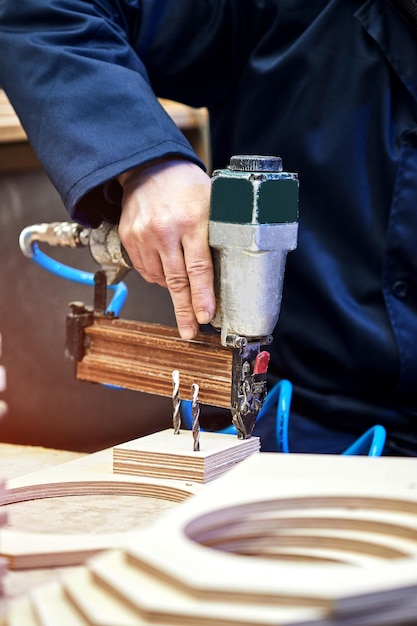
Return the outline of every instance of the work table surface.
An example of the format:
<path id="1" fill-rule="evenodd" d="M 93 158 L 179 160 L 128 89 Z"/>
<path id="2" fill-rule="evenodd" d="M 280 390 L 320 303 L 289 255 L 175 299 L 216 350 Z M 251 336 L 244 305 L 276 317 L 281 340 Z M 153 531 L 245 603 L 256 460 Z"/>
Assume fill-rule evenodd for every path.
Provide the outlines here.
<path id="1" fill-rule="evenodd" d="M 45 533 L 102 533 L 129 530 L 140 527 L 146 527 L 159 517 L 164 511 L 172 507 L 175 503 L 137 496 L 110 496 L 72 496 L 42 499 L 7 505 L 8 522 L 7 527 L 16 530 Z M 83 456 L 78 452 L 8 444 L 0 444 L 0 478 L 10 479 L 43 469 L 52 467 Z M 29 592 L 33 587 L 58 577 L 62 571 L 68 571 L 69 568 L 40 568 L 31 570 L 9 570 L 4 581 L 5 598 L 13 598 Z"/>
<path id="2" fill-rule="evenodd" d="M 0 477 L 5 480 L 22 476 L 31 472 L 50 467 L 83 456 L 78 453 L 69 451 L 53 450 L 41 447 L 36 447 L 7 444 L 0 444 Z M 4 586 L 5 598 L 17 597 L 29 591 L 34 586 L 52 579 L 59 574 L 59 569 L 48 569 L 13 571 L 7 572 Z M 8 520 L 8 527 L 18 529 L 22 518 L 27 520 L 27 524 L 31 524 L 31 502 L 15 504 L 7 506 Z M 45 517 L 50 507 L 48 501 L 39 501 L 44 510 Z"/>
<path id="3" fill-rule="evenodd" d="M 84 454 L 76 452 L 63 450 L 56 450 L 35 446 L 29 446 L 0 443 L 0 477 L 5 480 L 24 475 L 30 472 L 50 467 L 81 457 Z"/>

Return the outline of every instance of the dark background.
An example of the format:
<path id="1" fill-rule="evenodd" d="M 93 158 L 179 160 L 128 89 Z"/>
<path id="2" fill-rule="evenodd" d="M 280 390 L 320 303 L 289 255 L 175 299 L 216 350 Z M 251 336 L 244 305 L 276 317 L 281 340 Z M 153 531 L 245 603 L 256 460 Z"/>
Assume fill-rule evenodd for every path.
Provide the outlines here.
<path id="1" fill-rule="evenodd" d="M 0 362 L 6 368 L 7 388 L 0 396 L 8 403 L 8 412 L 0 423 L 0 441 L 82 451 L 93 451 L 171 426 L 172 404 L 170 399 L 130 391 L 109 389 L 100 385 L 75 380 L 74 364 L 65 358 L 65 323 L 69 302 L 77 300 L 93 304 L 93 289 L 60 278 L 49 273 L 22 255 L 18 243 L 19 234 L 26 226 L 41 222 L 65 221 L 69 218 L 58 195 L 41 167 L 15 172 L 0 173 L 0 332 L 2 336 L 2 351 Z M 165 289 L 144 282 L 136 272 L 130 272 L 125 280 L 129 288 L 129 297 L 121 313 L 124 318 L 175 325 L 171 301 Z M 42 250 L 59 261 L 94 272 L 98 267 L 91 258 L 88 249 L 71 250 L 41 246 Z"/>

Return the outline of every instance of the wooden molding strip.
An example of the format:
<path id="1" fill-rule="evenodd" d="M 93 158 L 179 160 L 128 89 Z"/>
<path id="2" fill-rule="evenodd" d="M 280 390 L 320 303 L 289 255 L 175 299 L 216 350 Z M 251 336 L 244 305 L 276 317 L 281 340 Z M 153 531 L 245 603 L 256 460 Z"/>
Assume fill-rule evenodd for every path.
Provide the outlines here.
<path id="1" fill-rule="evenodd" d="M 165 396 L 172 397 L 172 370 L 180 371 L 180 395 L 182 399 L 192 399 L 191 386 L 194 382 L 200 386 L 199 399 L 201 403 L 230 409 L 231 398 L 232 350 L 221 345 L 219 336 L 201 333 L 195 339 L 190 341 L 181 339 L 176 329 L 165 326 L 104 317 L 96 317 L 93 324 L 85 328 L 85 355 L 77 365 L 77 378 L 85 381 L 115 385 L 125 388 Z"/>

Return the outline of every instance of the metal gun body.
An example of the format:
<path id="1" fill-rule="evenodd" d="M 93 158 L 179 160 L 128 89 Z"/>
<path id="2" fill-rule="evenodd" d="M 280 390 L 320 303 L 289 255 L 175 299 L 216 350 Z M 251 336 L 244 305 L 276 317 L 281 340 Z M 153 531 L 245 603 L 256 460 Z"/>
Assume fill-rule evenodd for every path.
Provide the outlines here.
<path id="1" fill-rule="evenodd" d="M 212 324 L 220 333 L 220 345 L 232 356 L 221 362 L 230 380 L 230 406 L 233 422 L 241 439 L 250 437 L 266 396 L 266 374 L 269 356 L 261 347 L 270 344 L 280 311 L 287 252 L 296 248 L 298 228 L 298 175 L 282 171 L 282 163 L 280 157 L 236 156 L 231 158 L 229 168 L 213 172 L 209 241 L 213 255 L 217 308 Z M 133 266 L 119 238 L 117 225 L 105 223 L 94 229 L 72 223 L 37 224 L 23 230 L 20 237 L 20 246 L 26 256 L 33 256 L 33 242 L 38 241 L 71 247 L 88 246 L 92 256 L 101 268 L 97 275 L 95 302 L 103 299 L 106 285 L 118 284 Z M 82 362 L 94 342 L 89 328 L 104 311 L 103 305 L 95 312 L 77 303 L 71 310 L 67 324 L 71 334 L 78 337 L 67 337 L 68 352 L 75 361 Z M 100 370 L 94 374 L 81 366 L 77 370 L 77 376 L 82 377 L 97 382 L 109 382 L 111 375 L 102 371 L 105 380 L 99 381 Z M 207 371 L 200 380 L 191 381 L 199 384 L 201 401 L 205 402 L 205 384 L 211 375 Z M 154 392 L 169 396 L 171 381 L 161 387 L 154 378 Z M 157 351 L 148 353 L 144 366 L 149 368 L 151 358 L 158 360 Z M 223 395 L 217 403 L 215 393 L 210 396 L 210 404 L 225 406 Z M 211 354 L 213 336 L 206 347 L 200 349 Z M 201 370 L 201 359 L 190 359 L 190 369 L 197 361 Z M 129 388 L 153 391 L 131 383 Z M 135 322 L 129 322 L 129 332 L 133 332 Z M 156 325 L 149 325 L 148 333 L 154 332 Z M 195 349 L 197 344 L 180 340 Z M 118 355 L 113 352 L 111 357 L 115 363 Z M 162 346 L 165 341 L 156 341 L 156 345 Z M 143 327 L 137 335 L 145 334 Z"/>

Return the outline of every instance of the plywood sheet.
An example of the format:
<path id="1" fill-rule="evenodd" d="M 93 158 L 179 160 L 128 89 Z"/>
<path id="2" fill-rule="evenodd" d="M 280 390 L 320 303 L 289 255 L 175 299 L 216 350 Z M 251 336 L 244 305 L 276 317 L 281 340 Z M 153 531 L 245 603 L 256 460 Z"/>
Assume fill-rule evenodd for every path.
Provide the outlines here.
<path id="1" fill-rule="evenodd" d="M 158 625 L 219 626 L 307 625 L 336 626 L 397 626 L 417 623 L 417 520 L 416 459 L 264 454 L 251 455 L 217 480 L 203 486 L 198 493 L 170 511 L 148 529 L 140 531 L 122 547 L 93 557 L 81 568 L 64 576 L 58 585 L 37 590 L 30 601 L 41 626 L 48 626 L 58 619 L 61 626 L 71 615 L 73 625 L 112 626 Z"/>
<path id="2" fill-rule="evenodd" d="M 39 622 L 37 620 L 31 600 L 29 597 L 24 597 L 12 600 L 8 603 L 7 622 L 7 626 L 39 626 Z"/>
<path id="3" fill-rule="evenodd" d="M 201 483 L 206 483 L 218 477 L 252 454 L 259 452 L 260 448 L 260 440 L 256 437 L 242 440 L 233 435 L 204 432 L 200 434 L 200 451 L 194 451 L 191 431 L 183 431 L 175 435 L 173 428 L 162 431 L 118 445 L 113 448 L 113 471 L 117 474 L 129 474 L 141 476 L 149 476 L 165 479 L 171 478 Z"/>
<path id="4" fill-rule="evenodd" d="M 92 454 L 83 456 L 55 466 L 30 473 L 7 481 L 7 489 L 0 494 L 0 505 L 6 506 L 10 504 L 49 498 L 83 496 L 88 496 L 91 505 L 93 496 L 130 496 L 180 502 L 196 492 L 201 486 L 189 481 L 165 480 L 147 477 L 114 475 L 112 465 L 112 448 Z M 116 526 L 113 532 L 97 533 L 93 536 L 85 527 L 84 532 L 74 533 L 57 532 L 55 523 L 55 532 L 47 532 L 47 520 L 43 532 L 31 532 L 27 529 L 23 531 L 7 529 L 0 530 L 0 553 L 7 561 L 10 568 L 16 569 L 33 567 L 54 567 L 83 563 L 91 554 L 123 544 L 129 535 L 124 527 L 121 532 Z M 55 522 L 51 519 L 49 530 Z M 144 516 L 147 508 L 142 507 Z M 58 516 L 62 517 L 62 510 Z"/>
<path id="5" fill-rule="evenodd" d="M 65 592 L 57 580 L 34 590 L 31 594 L 32 605 L 38 622 L 41 626 L 90 626 L 89 623 L 80 612 L 77 607 L 68 601 Z"/>

